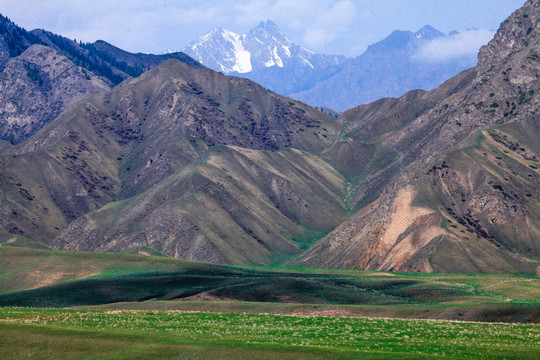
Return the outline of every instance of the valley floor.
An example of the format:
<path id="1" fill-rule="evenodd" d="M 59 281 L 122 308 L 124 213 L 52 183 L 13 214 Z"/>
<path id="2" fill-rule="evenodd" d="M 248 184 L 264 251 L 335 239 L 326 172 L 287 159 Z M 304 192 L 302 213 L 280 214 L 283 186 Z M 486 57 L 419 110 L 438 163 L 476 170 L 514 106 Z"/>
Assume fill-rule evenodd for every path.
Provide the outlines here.
<path id="1" fill-rule="evenodd" d="M 295 359 L 388 359 L 451 358 L 455 359 L 498 358 L 535 359 L 540 352 L 540 278 L 528 275 L 487 274 L 431 274 L 295 268 L 216 265 L 158 256 L 84 252 L 69 252 L 2 245 L 0 249 L 0 359 Z"/>
<path id="2" fill-rule="evenodd" d="M 0 359 L 96 358 L 137 359 L 318 359 L 454 358 L 467 359 L 496 358 L 535 359 L 540 352 L 540 325 L 393 319 L 296 316 L 148 310 L 129 311 L 125 310 L 0 308 L 0 336 L 3 340 L 0 350 Z"/>

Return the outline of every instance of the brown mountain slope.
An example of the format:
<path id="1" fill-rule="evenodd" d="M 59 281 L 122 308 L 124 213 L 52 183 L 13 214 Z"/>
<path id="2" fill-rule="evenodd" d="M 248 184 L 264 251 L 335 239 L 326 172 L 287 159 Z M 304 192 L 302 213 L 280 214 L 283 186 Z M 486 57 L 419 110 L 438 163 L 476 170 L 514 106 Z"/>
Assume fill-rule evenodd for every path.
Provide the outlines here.
<path id="1" fill-rule="evenodd" d="M 248 80 L 226 76 L 207 69 L 196 69 L 172 59 L 136 79 L 126 81 L 110 92 L 96 95 L 66 112 L 8 155 L 3 156 L 2 189 L 3 211 L 0 223 L 3 231 L 19 234 L 64 248 L 95 250 L 122 250 L 135 246 L 151 246 L 168 254 L 202 260 L 238 263 L 268 263 L 283 260 L 309 244 L 309 240 L 331 230 L 346 217 L 342 200 L 345 179 L 317 156 L 335 137 L 337 120 L 308 106 L 268 92 Z M 53 236 L 72 222 L 53 242 Z M 70 222 L 90 211 L 94 212 Z"/>
<path id="2" fill-rule="evenodd" d="M 377 149 L 359 165 L 357 184 L 350 192 L 350 201 L 359 210 L 334 231 L 307 251 L 298 261 L 302 265 L 416 271 L 453 271 L 464 272 L 531 271 L 540 258 L 540 230 L 538 142 L 539 81 L 540 65 L 537 53 L 540 46 L 540 4 L 536 1 L 529 1 L 502 24 L 494 39 L 480 51 L 478 66 L 425 95 L 438 104 L 409 118 L 408 125 L 396 130 L 368 133 L 377 135 Z M 379 126 L 365 119 L 366 107 L 346 112 L 344 122 L 367 123 L 349 138 L 351 143 L 363 140 L 362 129 Z M 441 91 L 449 93 L 445 99 L 437 102 L 437 96 Z M 449 85 L 456 91 L 446 92 Z"/>
<path id="3" fill-rule="evenodd" d="M 2 152 L 11 148 L 12 147 L 12 143 L 11 145 L 10 142 L 4 140 L 0 140 L 0 152 Z"/>
<path id="4" fill-rule="evenodd" d="M 72 250 L 118 251 L 134 246 L 147 246 L 176 257 L 192 259 L 202 259 L 213 262 L 241 264 L 259 263 L 268 264 L 278 262 L 300 253 L 302 248 L 310 243 L 310 238 L 331 230 L 346 218 L 340 198 L 343 194 L 344 179 L 326 163 L 314 156 L 300 150 L 292 149 L 275 152 L 228 146 L 219 146 L 207 154 L 205 159 L 159 183 L 140 195 L 112 204 L 76 220 L 52 242 L 52 246 Z"/>
<path id="5" fill-rule="evenodd" d="M 390 163 L 397 150 L 391 142 L 389 147 L 387 140 L 389 136 L 409 125 L 416 119 L 430 110 L 442 101 L 468 84 L 474 76 L 474 69 L 462 73 L 446 82 L 440 87 L 430 92 L 419 90 L 412 91 L 399 98 L 384 98 L 369 104 L 356 107 L 345 112 L 340 119 L 341 123 L 338 140 L 324 151 L 324 158 L 335 165 L 339 170 L 353 179 L 359 179 L 383 168 L 384 162 Z"/>
<path id="6" fill-rule="evenodd" d="M 51 48 L 40 45 L 32 45 L 19 56 L 9 60 L 0 75 L 0 138 L 17 143 L 31 135 L 60 114 L 61 111 L 92 94 L 110 89 L 110 83 L 106 79 L 98 77 L 82 68 L 75 65 L 64 56 Z"/>

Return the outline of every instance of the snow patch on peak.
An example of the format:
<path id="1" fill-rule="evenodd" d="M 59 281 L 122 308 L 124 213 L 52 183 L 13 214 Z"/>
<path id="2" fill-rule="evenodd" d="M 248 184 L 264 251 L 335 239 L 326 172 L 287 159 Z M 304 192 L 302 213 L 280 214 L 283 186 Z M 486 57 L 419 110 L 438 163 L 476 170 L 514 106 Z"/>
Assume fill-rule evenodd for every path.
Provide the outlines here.
<path id="1" fill-rule="evenodd" d="M 243 44 L 244 37 L 235 33 L 220 27 L 216 27 L 188 46 L 182 51 L 209 67 L 225 73 L 235 72 L 242 73 L 247 73 L 252 71 L 251 56 L 250 52 L 246 50 Z"/>
<path id="2" fill-rule="evenodd" d="M 273 57 L 275 62 L 278 67 L 283 67 L 283 61 L 279 55 L 276 46 L 274 46 L 272 52 Z"/>
<path id="3" fill-rule="evenodd" d="M 235 63 L 231 70 L 240 73 L 246 73 L 252 71 L 251 58 L 250 52 L 245 49 L 242 43 L 242 37 L 239 35 L 229 31 L 224 30 L 222 33 L 223 38 L 232 44 L 234 49 L 234 56 L 232 60 L 235 60 Z"/>
<path id="4" fill-rule="evenodd" d="M 284 45 L 282 45 L 282 48 L 285 54 L 288 58 L 291 58 L 291 52 L 289 47 Z"/>
<path id="5" fill-rule="evenodd" d="M 304 64 L 308 66 L 312 69 L 316 69 L 315 68 L 311 62 L 307 59 L 303 57 L 300 57 L 300 59 L 302 62 Z"/>
<path id="6" fill-rule="evenodd" d="M 270 57 L 264 64 L 265 67 L 270 67 L 274 66 L 283 67 L 283 61 L 279 55 L 278 52 L 276 45 L 271 48 L 270 55 Z"/>

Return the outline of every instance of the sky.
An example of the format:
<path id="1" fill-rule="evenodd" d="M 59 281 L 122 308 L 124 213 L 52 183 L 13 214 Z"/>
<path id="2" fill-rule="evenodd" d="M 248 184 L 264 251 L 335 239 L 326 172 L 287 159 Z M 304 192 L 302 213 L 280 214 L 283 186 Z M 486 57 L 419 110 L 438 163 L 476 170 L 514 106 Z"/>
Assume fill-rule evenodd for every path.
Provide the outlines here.
<path id="1" fill-rule="evenodd" d="M 41 28 L 74 39 L 89 42 L 104 40 L 127 51 L 160 54 L 167 50 L 179 50 L 215 27 L 219 26 L 240 34 L 247 32 L 261 21 L 272 20 L 295 43 L 319 53 L 358 56 L 371 44 L 381 40 L 395 30 L 408 30 L 415 31 L 428 24 L 445 33 L 456 30 L 462 33 L 445 42 L 433 43 L 418 55 L 435 61 L 451 58 L 461 53 L 477 52 L 480 46 L 490 40 L 500 23 L 514 11 L 523 5 L 525 0 L 292 0 L 251 0 L 239 1 L 217 0 L 49 0 L 0 0 L 0 13 L 27 30 Z"/>

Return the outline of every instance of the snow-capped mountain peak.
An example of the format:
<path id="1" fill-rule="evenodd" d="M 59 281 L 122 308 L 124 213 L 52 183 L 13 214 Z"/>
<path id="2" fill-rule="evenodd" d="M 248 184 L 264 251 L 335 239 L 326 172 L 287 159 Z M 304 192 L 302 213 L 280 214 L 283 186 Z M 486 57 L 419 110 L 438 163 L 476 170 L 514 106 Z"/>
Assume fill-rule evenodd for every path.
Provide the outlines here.
<path id="1" fill-rule="evenodd" d="M 206 65 L 217 70 L 227 73 L 233 72 L 244 73 L 252 71 L 251 60 L 251 54 L 244 48 L 242 38 L 240 35 L 220 27 L 216 27 L 188 46 L 183 51 Z"/>
<path id="2" fill-rule="evenodd" d="M 242 35 L 217 27 L 186 47 L 182 51 L 209 67 L 225 73 L 247 73 L 259 69 L 274 67 L 282 68 L 293 62 L 297 66 L 314 69 L 314 61 L 321 62 L 320 55 L 316 54 L 293 43 L 284 35 L 273 21 L 268 20 L 265 22 L 261 22 L 247 33 Z M 332 57 L 331 61 L 335 67 L 338 57 Z"/>
<path id="3" fill-rule="evenodd" d="M 294 45 L 279 29 L 275 23 L 269 20 L 266 23 L 262 22 L 256 27 L 251 30 L 245 36 L 245 47 L 252 54 L 254 67 L 270 67 L 274 66 L 283 67 L 288 60 L 292 57 L 291 49 Z"/>
<path id="4" fill-rule="evenodd" d="M 260 22 L 258 26 L 250 30 L 246 37 L 246 38 L 250 38 L 257 39 L 262 43 L 278 43 L 282 44 L 286 46 L 291 46 L 292 42 L 284 35 L 273 21 L 267 19 L 267 22 Z"/>

